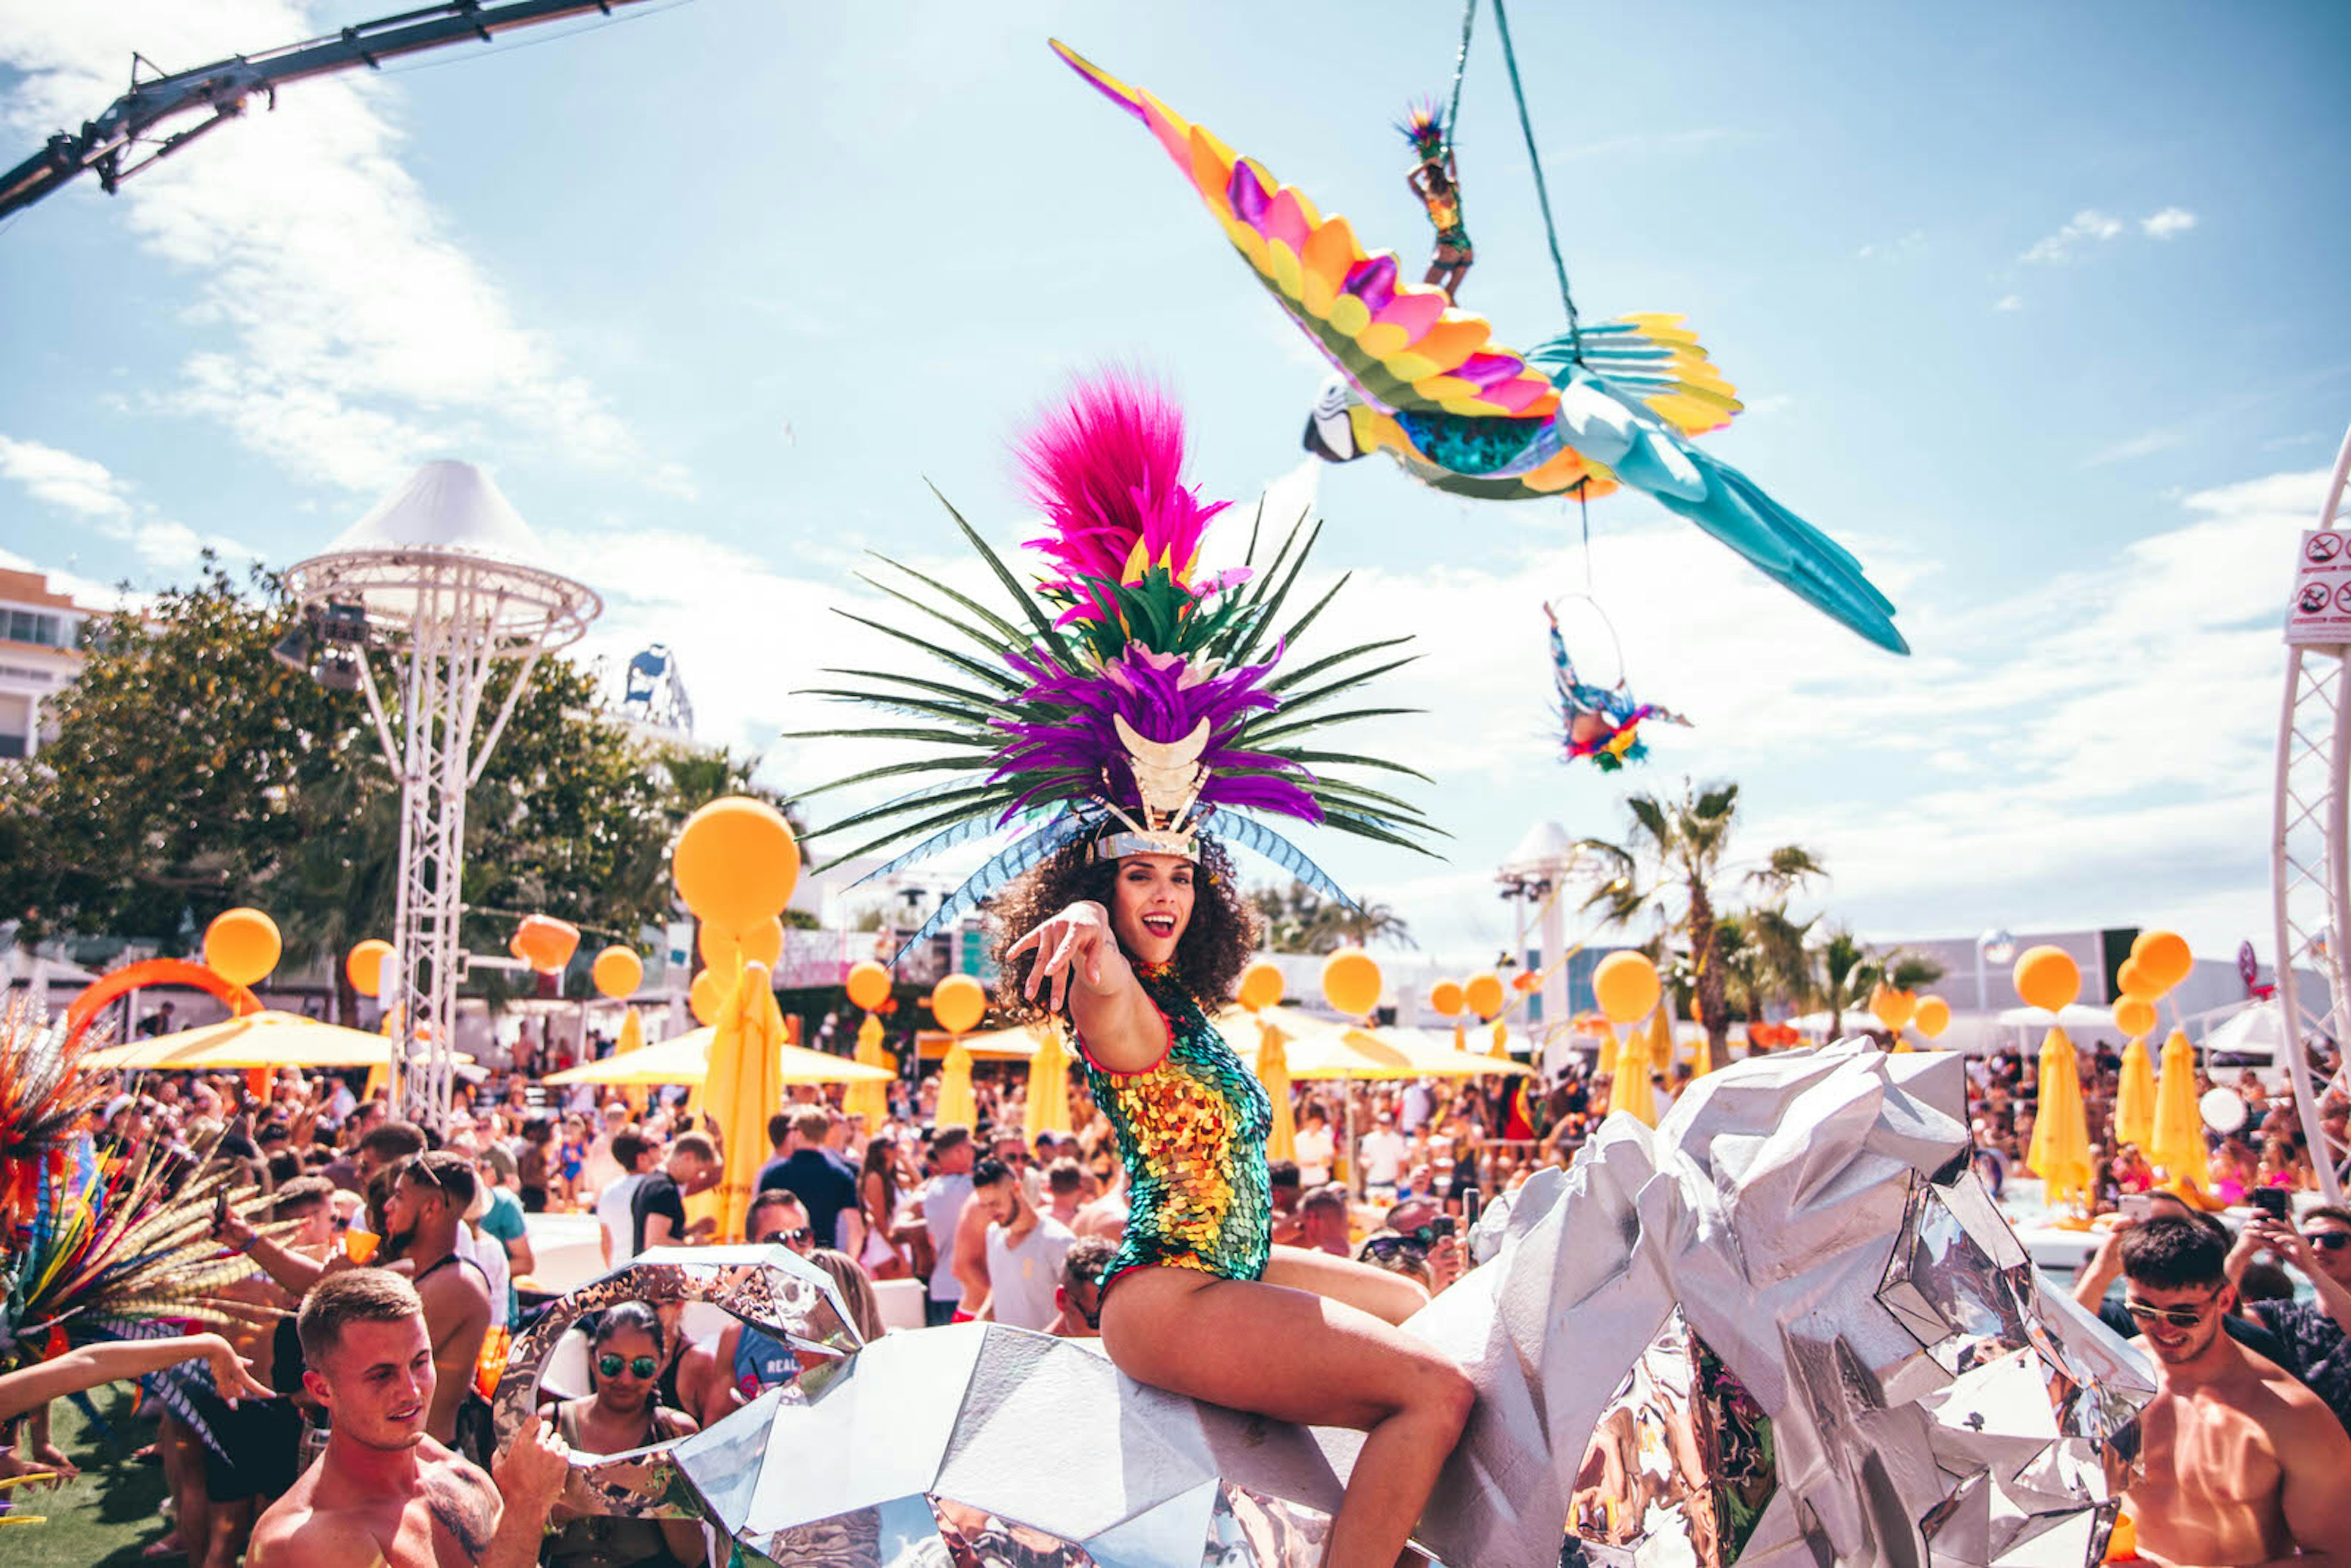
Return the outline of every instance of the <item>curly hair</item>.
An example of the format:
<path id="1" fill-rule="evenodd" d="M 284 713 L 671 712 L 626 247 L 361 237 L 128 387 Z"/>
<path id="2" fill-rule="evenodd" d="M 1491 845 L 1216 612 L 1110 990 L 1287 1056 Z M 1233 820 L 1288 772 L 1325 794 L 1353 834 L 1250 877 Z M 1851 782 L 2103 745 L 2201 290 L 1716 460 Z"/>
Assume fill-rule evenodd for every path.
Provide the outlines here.
<path id="1" fill-rule="evenodd" d="M 1008 887 L 993 903 L 989 916 L 996 928 L 992 953 L 999 971 L 996 999 L 999 1008 L 1016 1022 L 1044 1017 L 1044 1009 L 1023 995 L 1033 952 L 1008 958 L 1006 951 L 1031 930 L 1073 903 L 1085 900 L 1111 908 L 1118 862 L 1091 859 L 1091 841 L 1081 840 L 1062 848 Z M 1204 1009 L 1213 1011 L 1229 998 L 1258 944 L 1259 922 L 1254 910 L 1244 897 L 1228 856 L 1218 842 L 1205 836 L 1199 841 L 1200 855 L 1193 911 L 1175 950 L 1175 967 L 1184 988 Z"/>

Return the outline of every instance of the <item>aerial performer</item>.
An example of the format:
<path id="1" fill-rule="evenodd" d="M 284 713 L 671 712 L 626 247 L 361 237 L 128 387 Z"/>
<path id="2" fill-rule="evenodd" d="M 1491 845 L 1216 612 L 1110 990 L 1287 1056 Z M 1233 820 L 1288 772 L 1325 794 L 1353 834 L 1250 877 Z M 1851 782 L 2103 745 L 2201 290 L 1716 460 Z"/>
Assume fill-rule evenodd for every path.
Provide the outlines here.
<path id="1" fill-rule="evenodd" d="M 1648 749 L 1638 735 L 1638 726 L 1646 719 L 1689 727 L 1689 719 L 1656 705 L 1637 702 L 1622 676 L 1613 687 L 1583 683 L 1571 660 L 1554 608 L 1548 603 L 1543 607 L 1549 624 L 1549 642 L 1564 729 L 1564 759 L 1572 762 L 1588 757 L 1601 771 L 1616 771 L 1626 762 L 1645 761 Z"/>
<path id="2" fill-rule="evenodd" d="M 1184 485 L 1182 414 L 1152 386 L 1115 373 L 1084 382 L 1025 440 L 1020 457 L 1049 528 L 1030 545 L 1050 565 L 1032 594 L 965 528 L 1020 607 L 1014 622 L 956 595 L 932 612 L 976 643 L 981 657 L 942 650 L 950 670 L 927 679 L 876 673 L 854 697 L 946 723 L 922 732 L 943 754 L 862 777 L 945 770 L 948 781 L 826 829 L 893 821 L 886 841 L 932 831 L 904 861 L 1019 821 L 1028 831 L 947 901 L 954 909 L 992 895 L 1000 1005 L 1012 1014 L 1065 1019 L 1126 1166 L 1132 1217 L 1103 1280 L 1100 1326 L 1110 1360 L 1137 1382 L 1276 1419 L 1368 1432 L 1332 1525 L 1324 1561 L 1337 1568 L 1392 1568 L 1467 1418 L 1474 1395 L 1458 1365 L 1395 1326 L 1427 1302 L 1419 1285 L 1364 1264 L 1271 1245 L 1266 1090 L 1209 1021 L 1255 951 L 1259 921 L 1241 890 L 1229 851 L 1249 846 L 1322 888 L 1331 880 L 1260 819 L 1283 816 L 1402 844 L 1428 830 L 1412 807 L 1333 773 L 1374 759 L 1304 748 L 1310 733 L 1358 715 L 1304 711 L 1380 674 L 1373 643 L 1276 673 L 1320 602 L 1282 627 L 1276 620 L 1312 540 L 1293 530 L 1268 570 L 1204 574 L 1197 563 L 1204 528 L 1224 509 Z"/>
<path id="3" fill-rule="evenodd" d="M 1258 277 L 1339 371 L 1319 394 L 1304 435 L 1307 449 L 1335 464 L 1384 451 L 1421 481 L 1451 494 L 1500 500 L 1563 497 L 1592 500 L 1628 485 L 1719 539 L 1783 586 L 1878 646 L 1907 654 L 1892 606 L 1846 549 L 1773 499 L 1744 474 L 1693 445 L 1690 438 L 1725 427 L 1742 406 L 1680 317 L 1647 314 L 1571 328 L 1523 355 L 1493 344 L 1487 320 L 1454 308 L 1446 289 L 1401 277 L 1394 252 L 1365 253 L 1344 216 L 1323 217 L 1310 200 L 1144 90 L 1120 82 L 1056 42 L 1061 57 L 1149 130 L 1186 175 Z"/>
<path id="4" fill-rule="evenodd" d="M 1433 99 L 1427 104 L 1411 106 L 1399 128 L 1414 150 L 1416 161 L 1407 178 L 1408 184 L 1426 209 L 1436 232 L 1434 254 L 1423 284 L 1442 288 L 1448 299 L 1458 301 L 1460 285 L 1474 261 L 1474 252 L 1463 217 L 1456 155 Z"/>

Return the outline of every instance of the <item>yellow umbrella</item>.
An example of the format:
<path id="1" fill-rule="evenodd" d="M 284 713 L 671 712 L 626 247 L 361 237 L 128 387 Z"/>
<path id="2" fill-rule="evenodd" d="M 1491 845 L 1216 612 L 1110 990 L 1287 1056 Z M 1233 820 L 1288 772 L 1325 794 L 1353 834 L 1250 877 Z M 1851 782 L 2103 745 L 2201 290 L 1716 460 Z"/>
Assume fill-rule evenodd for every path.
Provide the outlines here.
<path id="1" fill-rule="evenodd" d="M 1702 1033 L 1693 1041 L 1693 1077 L 1703 1077 L 1714 1070 L 1716 1064 L 1713 1059 L 1712 1040 L 1709 1035 Z"/>
<path id="2" fill-rule="evenodd" d="M 1510 1050 L 1508 1024 L 1506 1020 L 1497 1019 L 1492 1027 L 1492 1041 L 1489 1054 L 1496 1060 L 1506 1061 L 1513 1060 Z"/>
<path id="3" fill-rule="evenodd" d="M 634 1008 L 624 1008 L 622 1025 L 611 1053 L 613 1057 L 625 1056 L 643 1048 L 645 1043 L 641 1018 Z"/>
<path id="4" fill-rule="evenodd" d="M 1675 1048 L 1670 1021 L 1662 1005 L 1652 1011 L 1647 1040 L 1648 1064 L 1653 1071 L 1670 1071 Z"/>
<path id="5" fill-rule="evenodd" d="M 2155 1103 L 2153 1137 L 2148 1151 L 2150 1161 L 2172 1181 L 2186 1183 L 2200 1190 L 2209 1190 L 2210 1184 L 2207 1150 L 2201 1130 L 2195 1078 L 2195 1052 L 2183 1032 L 2175 1028 L 2163 1048 Z"/>
<path id="6" fill-rule="evenodd" d="M 2136 1145 L 2144 1154 L 2153 1145 L 2156 1124 L 2157 1088 L 2154 1067 L 2144 1037 L 2131 1039 L 2124 1050 L 2116 1104 L 2114 1129 L 2117 1142 Z"/>
<path id="7" fill-rule="evenodd" d="M 746 964 L 716 1021 L 707 1057 L 705 1103 L 717 1107 L 726 1161 L 715 1207 L 720 1238 L 732 1239 L 742 1232 L 760 1166 L 770 1156 L 766 1122 L 782 1104 L 780 1051 L 785 1042 L 785 1029 L 764 965 Z"/>
<path id="8" fill-rule="evenodd" d="M 972 1083 L 973 1059 L 970 1051 L 960 1039 L 950 1046 L 944 1064 L 934 1117 L 935 1125 L 954 1124 L 974 1129 L 978 1120 L 976 1097 Z"/>
<path id="9" fill-rule="evenodd" d="M 1288 1063 L 1286 1036 L 1280 1030 L 1269 1026 L 1262 1030 L 1254 1069 L 1268 1094 L 1271 1108 L 1271 1124 L 1266 1147 L 1268 1160 L 1296 1160 L 1297 1155 L 1290 1073 Z"/>
<path id="10" fill-rule="evenodd" d="M 345 1028 L 283 1011 L 262 1011 L 150 1040 L 111 1047 L 89 1054 L 81 1064 L 93 1069 L 197 1071 L 234 1070 L 282 1066 L 314 1068 L 380 1067 L 389 1064 L 392 1042 L 383 1034 Z M 459 1052 L 458 1060 L 469 1062 L 474 1059 Z"/>
<path id="11" fill-rule="evenodd" d="M 2085 1110 L 2080 1086 L 2077 1053 L 2061 1028 L 2052 1028 L 2043 1040 L 2039 1062 L 2039 1098 L 2034 1128 L 2025 1165 L 2043 1179 L 2046 1200 L 2052 1208 L 2068 1201 L 2086 1207 L 2091 1199 L 2093 1184 Z"/>
<path id="12" fill-rule="evenodd" d="M 709 1074 L 709 1052 L 717 1030 L 705 1027 L 647 1046 L 624 1058 L 617 1055 L 547 1076 L 544 1082 L 552 1084 L 588 1083 L 631 1085 L 704 1084 Z M 778 1047 L 780 1083 L 886 1084 L 894 1075 L 886 1069 L 866 1065 L 844 1057 L 784 1043 Z"/>
<path id="13" fill-rule="evenodd" d="M 844 1112 L 865 1117 L 868 1130 L 878 1133 L 889 1116 L 888 1082 L 886 1079 L 860 1082 L 850 1086 L 844 1096 Z M 867 1067 L 886 1070 L 891 1066 L 890 1056 L 883 1046 L 883 1027 L 878 1016 L 869 1011 L 860 1027 L 855 1050 L 855 1061 Z"/>
<path id="14" fill-rule="evenodd" d="M 1026 1088 L 1024 1139 L 1032 1148 L 1039 1134 L 1048 1132 L 1063 1133 L 1071 1132 L 1068 1080 L 1071 1060 L 1058 1026 L 1048 1029 L 1030 1061 Z"/>
<path id="15" fill-rule="evenodd" d="M 1350 1030 L 1347 1039 L 1366 1038 L 1373 1044 L 1396 1050 L 1405 1059 L 1395 1069 L 1363 1074 L 1368 1077 L 1524 1075 L 1533 1070 L 1503 1055 L 1455 1050 L 1443 1035 L 1403 1027 L 1384 1027 L 1376 1029 Z"/>
<path id="16" fill-rule="evenodd" d="M 1636 1029 L 1621 1044 L 1612 1041 L 1614 1064 L 1609 1100 L 1609 1114 L 1623 1113 L 1653 1128 L 1658 1118 L 1649 1075 L 1648 1047 Z"/>

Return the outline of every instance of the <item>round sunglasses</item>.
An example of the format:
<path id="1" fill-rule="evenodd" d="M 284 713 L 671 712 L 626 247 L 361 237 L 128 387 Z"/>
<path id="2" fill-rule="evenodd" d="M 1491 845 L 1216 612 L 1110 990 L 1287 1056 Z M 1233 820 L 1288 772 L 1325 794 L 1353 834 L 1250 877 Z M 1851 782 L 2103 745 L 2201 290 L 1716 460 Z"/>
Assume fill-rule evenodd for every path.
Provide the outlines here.
<path id="1" fill-rule="evenodd" d="M 624 1367 L 638 1380 L 649 1381 L 656 1375 L 660 1366 L 656 1358 L 647 1355 L 626 1358 L 616 1353 L 603 1353 L 597 1357 L 597 1369 L 601 1377 L 612 1378 L 620 1376 Z"/>

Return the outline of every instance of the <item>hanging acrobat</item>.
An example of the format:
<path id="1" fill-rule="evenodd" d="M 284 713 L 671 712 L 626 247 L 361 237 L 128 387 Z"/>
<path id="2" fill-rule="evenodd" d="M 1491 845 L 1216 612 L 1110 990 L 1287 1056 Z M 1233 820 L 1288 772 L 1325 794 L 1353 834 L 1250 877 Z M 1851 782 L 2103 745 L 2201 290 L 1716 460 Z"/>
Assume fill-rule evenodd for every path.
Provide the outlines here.
<path id="1" fill-rule="evenodd" d="M 1436 265 L 1425 284 L 1401 277 L 1394 252 L 1365 253 L 1344 216 L 1324 217 L 1309 199 L 1143 89 L 1117 81 L 1056 41 L 1061 58 L 1150 131 L 1187 177 L 1260 281 L 1340 371 L 1320 392 L 1305 433 L 1306 448 L 1334 463 L 1384 451 L 1422 482 L 1450 493 L 1499 501 L 1573 496 L 1590 500 L 1628 485 L 1713 536 L 1797 595 L 1884 649 L 1907 653 L 1890 601 L 1868 581 L 1854 555 L 1687 438 L 1725 427 L 1742 406 L 1680 317 L 1646 314 L 1583 326 L 1559 275 L 1569 329 L 1524 356 L 1494 344 L 1487 320 L 1458 309 L 1434 279 L 1459 271 Z M 1455 250 L 1467 267 L 1466 231 L 1457 247 L 1439 241 L 1438 264 Z M 1458 183 L 1449 180 L 1452 217 L 1458 218 Z"/>
<path id="2" fill-rule="evenodd" d="M 1635 699 L 1621 669 L 1614 686 L 1595 685 L 1582 680 L 1570 656 L 1554 608 L 1545 603 L 1550 648 L 1563 729 L 1563 760 L 1571 762 L 1588 758 L 1600 771 L 1615 772 L 1626 763 L 1645 761 L 1648 749 L 1639 735 L 1639 725 L 1647 720 L 1689 727 L 1692 721 L 1668 709 Z"/>
<path id="3" fill-rule="evenodd" d="M 1413 106 L 1398 127 L 1415 151 L 1416 162 L 1406 182 L 1426 209 L 1436 232 L 1433 256 L 1423 284 L 1442 288 L 1449 299 L 1458 302 L 1460 286 L 1474 261 L 1474 251 L 1464 221 L 1456 153 L 1435 101 Z"/>

